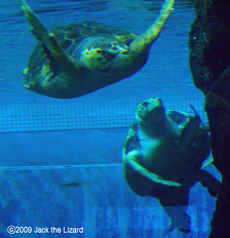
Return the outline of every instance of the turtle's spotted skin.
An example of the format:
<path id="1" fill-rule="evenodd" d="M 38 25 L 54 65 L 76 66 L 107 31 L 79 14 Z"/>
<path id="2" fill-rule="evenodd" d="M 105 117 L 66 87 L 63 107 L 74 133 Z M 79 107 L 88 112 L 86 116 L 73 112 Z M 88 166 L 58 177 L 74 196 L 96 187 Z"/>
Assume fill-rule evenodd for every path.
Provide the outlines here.
<path id="1" fill-rule="evenodd" d="M 130 127 L 123 151 L 123 163 L 125 178 L 131 189 L 139 196 L 150 196 L 158 199 L 171 220 L 170 231 L 176 228 L 183 232 L 190 232 L 190 217 L 185 213 L 188 203 L 188 197 L 190 189 L 196 182 L 200 182 L 203 186 L 208 188 L 209 193 L 213 196 L 216 196 L 219 190 L 220 183 L 210 174 L 206 171 L 201 169 L 202 164 L 206 159 L 210 152 L 210 140 L 207 130 L 204 128 L 198 115 L 194 110 L 195 116 L 182 112 L 165 110 L 163 103 L 159 98 L 152 98 L 138 105 L 136 113 L 136 119 Z"/>
<path id="2" fill-rule="evenodd" d="M 156 39 L 161 31 L 163 26 L 169 15 L 175 0 L 166 0 L 158 17 L 152 26 L 145 32 L 140 35 L 135 34 L 117 27 L 110 26 L 94 22 L 87 22 L 75 23 L 56 27 L 50 31 L 46 29 L 24 0 L 19 0 L 26 18 L 31 27 L 31 31 L 39 43 L 35 48 L 30 57 L 27 69 L 23 71 L 25 76 L 24 83 L 24 87 L 38 93 L 57 98 L 72 98 L 81 96 L 117 82 L 132 75 L 142 68 L 146 62 L 152 44 Z"/>

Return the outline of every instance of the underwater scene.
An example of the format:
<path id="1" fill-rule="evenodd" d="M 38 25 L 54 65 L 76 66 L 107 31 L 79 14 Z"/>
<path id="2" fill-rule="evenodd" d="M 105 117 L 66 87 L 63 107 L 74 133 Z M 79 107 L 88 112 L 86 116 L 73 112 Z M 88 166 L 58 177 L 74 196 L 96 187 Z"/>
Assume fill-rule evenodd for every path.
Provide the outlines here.
<path id="1" fill-rule="evenodd" d="M 1 52 L 0 57 L 0 177 L 0 237 L 38 237 L 131 238 L 204 238 L 209 237 L 215 204 L 220 188 L 221 175 L 213 164 L 209 125 L 204 106 L 205 96 L 193 83 L 189 62 L 189 33 L 195 17 L 194 0 L 112 0 L 1 0 L 0 5 Z"/>

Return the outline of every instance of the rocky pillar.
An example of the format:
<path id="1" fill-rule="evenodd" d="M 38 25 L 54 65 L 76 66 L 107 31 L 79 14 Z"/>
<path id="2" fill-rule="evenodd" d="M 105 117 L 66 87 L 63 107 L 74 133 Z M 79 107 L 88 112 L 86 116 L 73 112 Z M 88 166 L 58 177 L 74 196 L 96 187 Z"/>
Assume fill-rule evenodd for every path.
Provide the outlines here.
<path id="1" fill-rule="evenodd" d="M 211 134 L 211 138 L 214 161 L 214 164 L 222 175 L 222 184 L 221 191 L 217 199 L 216 208 L 211 225 L 212 229 L 210 237 L 219 238 L 226 238 L 230 236 L 230 0 L 196 0 L 195 7 L 196 17 L 192 25 L 189 37 L 190 59 L 190 65 L 194 83 L 205 95 L 205 109 L 208 115 Z"/>

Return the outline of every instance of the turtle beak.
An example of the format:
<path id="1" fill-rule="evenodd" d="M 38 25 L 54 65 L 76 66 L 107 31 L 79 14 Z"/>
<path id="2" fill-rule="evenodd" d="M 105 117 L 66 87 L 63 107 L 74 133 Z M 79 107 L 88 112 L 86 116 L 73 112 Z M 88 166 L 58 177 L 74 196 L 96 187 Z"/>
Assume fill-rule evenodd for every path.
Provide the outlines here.
<path id="1" fill-rule="evenodd" d="M 153 108 L 164 108 L 164 106 L 162 100 L 158 97 L 154 97 L 150 98 L 148 102 L 149 102 L 148 108 L 150 112 Z"/>

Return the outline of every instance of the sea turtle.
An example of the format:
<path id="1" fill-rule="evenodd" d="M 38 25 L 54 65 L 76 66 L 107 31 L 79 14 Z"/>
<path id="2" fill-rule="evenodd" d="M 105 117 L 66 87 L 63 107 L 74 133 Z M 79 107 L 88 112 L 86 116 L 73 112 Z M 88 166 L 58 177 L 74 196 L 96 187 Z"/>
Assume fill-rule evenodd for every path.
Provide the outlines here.
<path id="1" fill-rule="evenodd" d="M 219 181 L 206 171 L 202 169 L 202 164 L 207 158 L 210 153 L 210 139 L 207 130 L 204 126 L 194 108 L 191 106 L 196 115 L 194 116 L 184 112 L 165 110 L 164 106 L 161 100 L 153 97 L 141 103 L 137 108 L 136 115 L 136 120 L 131 124 L 123 150 L 123 164 L 125 177 L 128 184 L 135 193 L 140 196 L 148 196 L 157 198 L 169 217 L 171 223 L 168 231 L 170 231 L 176 228 L 183 232 L 190 232 L 190 217 L 186 214 L 186 210 L 188 203 L 188 197 L 190 189 L 196 182 L 201 182 L 203 187 L 207 187 L 209 192 L 212 196 L 216 196 L 219 191 L 220 185 Z"/>
<path id="2" fill-rule="evenodd" d="M 28 66 L 24 71 L 24 87 L 35 92 L 56 98 L 72 98 L 81 96 L 117 82 L 132 75 L 142 68 L 147 60 L 151 46 L 158 36 L 172 9 L 175 0 L 166 0 L 163 6 L 159 16 L 154 23 L 143 33 L 139 35 L 120 28 L 90 21 L 58 26 L 49 31 L 40 21 L 24 0 L 19 0 L 26 18 L 31 27 L 31 31 L 35 37 L 39 42 L 32 53 L 29 59 Z"/>

